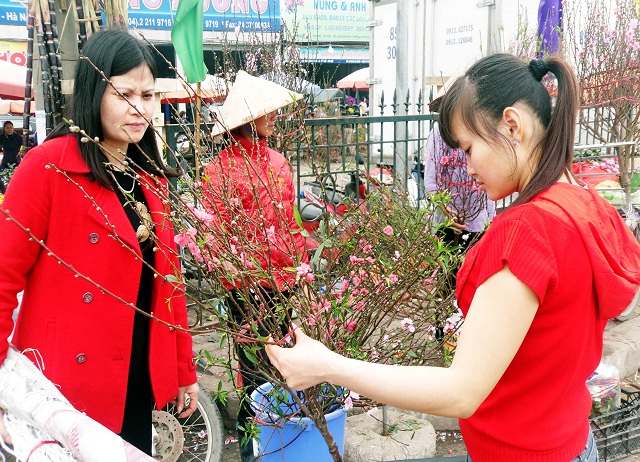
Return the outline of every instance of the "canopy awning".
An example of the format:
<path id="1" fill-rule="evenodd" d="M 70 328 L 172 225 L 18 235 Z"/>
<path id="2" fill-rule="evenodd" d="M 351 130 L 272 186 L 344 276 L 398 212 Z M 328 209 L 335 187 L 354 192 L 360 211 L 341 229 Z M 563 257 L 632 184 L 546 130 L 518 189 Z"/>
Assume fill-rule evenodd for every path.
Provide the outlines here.
<path id="1" fill-rule="evenodd" d="M 22 115 L 24 112 L 25 100 L 0 100 L 0 115 L 9 114 L 18 115 Z M 35 106 L 32 101 L 30 109 L 30 114 L 35 114 Z"/>
<path id="2" fill-rule="evenodd" d="M 364 91 L 369 89 L 369 84 L 366 82 L 369 78 L 370 71 L 369 66 L 358 70 L 339 80 L 336 84 L 337 87 L 343 89 Z"/>
<path id="3" fill-rule="evenodd" d="M 0 98 L 7 99 L 16 99 L 23 100 L 25 96 L 26 78 L 27 70 L 25 67 L 16 65 L 8 62 L 0 60 Z"/>
<path id="4" fill-rule="evenodd" d="M 207 102 L 223 102 L 231 84 L 224 79 L 213 75 L 208 74 L 203 82 L 200 83 L 200 87 L 198 95 L 201 99 Z M 197 99 L 196 95 L 198 84 L 192 84 L 188 86 L 183 82 L 175 79 L 175 86 L 176 90 L 160 91 L 161 99 L 161 104 L 170 103 L 184 103 L 193 102 Z"/>

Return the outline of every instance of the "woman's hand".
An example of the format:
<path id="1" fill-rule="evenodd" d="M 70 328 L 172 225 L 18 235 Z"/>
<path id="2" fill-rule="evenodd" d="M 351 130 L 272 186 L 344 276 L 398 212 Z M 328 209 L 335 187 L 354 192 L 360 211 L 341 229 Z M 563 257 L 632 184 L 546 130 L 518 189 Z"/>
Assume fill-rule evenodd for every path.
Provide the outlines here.
<path id="1" fill-rule="evenodd" d="M 222 265 L 228 276 L 229 275 L 235 275 L 239 273 L 238 269 L 231 263 L 230 262 L 226 260 L 222 262 Z"/>
<path id="2" fill-rule="evenodd" d="M 321 343 L 305 335 L 300 328 L 295 327 L 293 333 L 297 345 L 291 348 L 283 348 L 273 343 L 266 345 L 266 351 L 273 365 L 280 371 L 288 386 L 296 390 L 303 390 L 327 380 L 325 373 L 332 369 L 332 357 L 337 354 L 332 352 Z"/>
<path id="3" fill-rule="evenodd" d="M 197 408 L 197 405 L 199 397 L 199 387 L 198 382 L 185 387 L 179 387 L 179 392 L 176 398 L 170 402 L 175 406 L 180 418 L 185 418 L 193 414 Z M 186 409 L 184 408 L 185 404 L 185 395 L 189 395 L 189 403 Z"/>
<path id="4" fill-rule="evenodd" d="M 1 408 L 0 411 L 0 437 L 7 445 L 12 446 L 12 439 L 4 424 L 4 414 Z"/>

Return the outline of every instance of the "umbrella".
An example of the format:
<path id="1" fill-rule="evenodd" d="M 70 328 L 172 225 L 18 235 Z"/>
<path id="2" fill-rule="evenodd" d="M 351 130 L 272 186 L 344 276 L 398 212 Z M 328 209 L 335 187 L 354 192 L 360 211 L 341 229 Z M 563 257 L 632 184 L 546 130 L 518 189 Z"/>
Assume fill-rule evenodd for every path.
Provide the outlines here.
<path id="1" fill-rule="evenodd" d="M 321 103 L 331 101 L 335 99 L 344 98 L 344 92 L 339 89 L 321 89 L 313 93 L 313 101 L 316 103 Z"/>
<path id="2" fill-rule="evenodd" d="M 318 92 L 322 89 L 320 86 L 304 79 L 298 76 L 294 76 L 283 74 L 278 74 L 271 72 L 258 76 L 262 78 L 278 84 L 293 91 L 300 92 L 304 94 L 309 94 Z"/>
<path id="3" fill-rule="evenodd" d="M 225 96 L 228 91 L 230 84 L 222 78 L 208 74 L 203 82 L 200 83 L 200 90 L 198 94 L 204 101 L 211 102 L 219 102 L 223 101 Z M 184 88 L 173 91 L 160 92 L 162 104 L 171 103 L 185 103 L 194 101 L 197 87 L 197 84 L 192 84 L 189 88 L 184 82 L 180 81 Z M 179 82 L 176 79 L 176 84 Z"/>
<path id="4" fill-rule="evenodd" d="M 24 99 L 25 94 L 26 76 L 27 71 L 25 67 L 16 65 L 5 61 L 0 60 L 0 97 L 7 99 Z"/>
<path id="5" fill-rule="evenodd" d="M 6 100 L 0 100 L 0 115 L 9 114 L 15 114 L 19 115 L 23 114 L 24 110 L 24 104 L 25 104 L 24 100 L 12 100 L 14 101 Z M 32 104 L 30 110 L 30 114 L 35 114 L 34 104 Z"/>
<path id="6" fill-rule="evenodd" d="M 369 90 L 369 85 L 367 81 L 369 77 L 369 66 L 358 70 L 348 75 L 337 82 L 336 85 L 339 88 L 343 89 L 364 90 Z"/>

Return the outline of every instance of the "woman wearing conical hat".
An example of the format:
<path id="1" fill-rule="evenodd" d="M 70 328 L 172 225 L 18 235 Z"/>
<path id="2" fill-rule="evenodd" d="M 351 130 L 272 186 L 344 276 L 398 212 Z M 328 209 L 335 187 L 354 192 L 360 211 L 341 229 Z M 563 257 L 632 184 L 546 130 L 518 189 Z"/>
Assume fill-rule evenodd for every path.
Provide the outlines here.
<path id="1" fill-rule="evenodd" d="M 304 238 L 295 219 L 294 208 L 296 197 L 291 167 L 283 155 L 268 146 L 268 138 L 272 135 L 279 110 L 299 100 L 302 96 L 274 83 L 240 71 L 217 117 L 218 121 L 212 130 L 212 136 L 228 133 L 227 147 L 205 167 L 203 187 L 216 223 L 212 226 L 219 234 L 215 247 L 221 250 L 217 256 L 228 269 L 228 278 L 222 282 L 230 294 L 228 302 L 234 321 L 240 325 L 256 323 L 262 330 L 269 321 L 257 315 L 253 307 L 257 304 L 276 307 L 295 290 L 297 267 L 308 264 Z M 249 359 L 241 344 L 235 343 L 242 380 L 248 398 L 253 390 L 265 382 L 258 372 L 259 366 Z M 243 461 L 253 460 L 252 444 L 243 444 L 242 439 L 248 418 L 254 415 L 247 400 L 241 404 L 238 417 L 238 430 Z M 285 330 L 291 313 L 283 313 L 277 322 Z M 261 348 L 256 355 L 261 361 L 268 361 Z"/>

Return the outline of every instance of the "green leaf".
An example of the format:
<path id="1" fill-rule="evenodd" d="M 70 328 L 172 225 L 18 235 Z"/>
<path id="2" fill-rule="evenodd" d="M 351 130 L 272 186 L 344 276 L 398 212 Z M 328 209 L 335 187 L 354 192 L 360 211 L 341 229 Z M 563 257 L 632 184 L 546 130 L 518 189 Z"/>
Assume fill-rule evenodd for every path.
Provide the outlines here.
<path id="1" fill-rule="evenodd" d="M 297 204 L 294 204 L 293 209 L 295 220 L 297 224 L 300 229 L 304 229 L 303 222 Z"/>
<path id="2" fill-rule="evenodd" d="M 318 265 L 323 251 L 325 247 L 330 246 L 331 242 L 330 240 L 326 240 L 319 245 L 315 252 L 313 257 L 312 258 L 313 265 L 316 266 Z"/>
<path id="3" fill-rule="evenodd" d="M 166 276 L 166 279 L 168 282 L 180 284 L 181 282 L 182 284 L 182 280 L 176 276 L 171 274 Z"/>
<path id="4" fill-rule="evenodd" d="M 244 352 L 247 357 L 248 360 L 253 364 L 254 364 L 258 363 L 258 359 L 256 355 L 251 352 L 247 349 L 246 348 Z"/>

